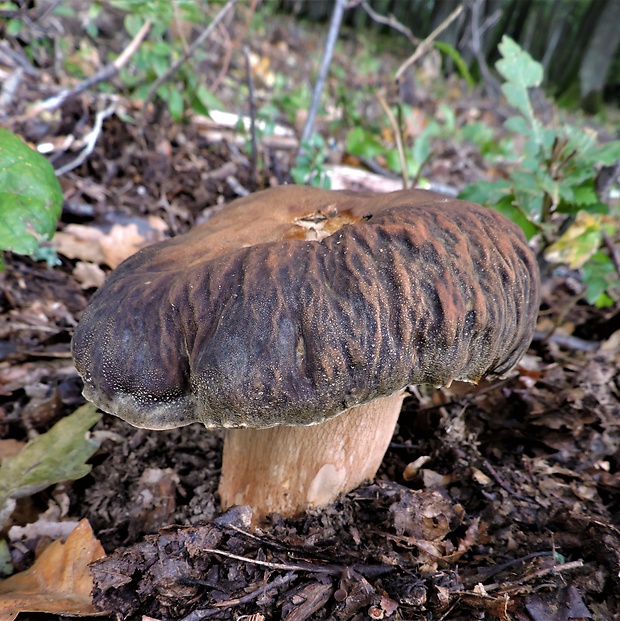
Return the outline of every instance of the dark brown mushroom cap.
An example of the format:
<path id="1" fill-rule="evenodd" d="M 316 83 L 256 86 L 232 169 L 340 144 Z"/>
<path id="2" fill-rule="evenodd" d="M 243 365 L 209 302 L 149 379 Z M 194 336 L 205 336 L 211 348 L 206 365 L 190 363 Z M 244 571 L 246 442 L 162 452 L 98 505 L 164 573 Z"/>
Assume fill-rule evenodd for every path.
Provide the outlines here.
<path id="1" fill-rule="evenodd" d="M 334 416 L 348 408 L 394 392 L 410 384 L 446 385 L 453 380 L 477 381 L 483 377 L 502 376 L 516 364 L 531 340 L 538 308 L 539 277 L 535 259 L 519 228 L 495 211 L 426 191 L 405 191 L 386 194 L 357 194 L 289 186 L 260 192 L 234 202 L 188 234 L 145 248 L 121 264 L 93 297 L 76 330 L 72 346 L 76 365 L 85 382 L 84 395 L 104 410 L 140 427 L 169 428 L 200 421 L 210 427 L 267 427 L 283 424 L 313 424 Z"/>

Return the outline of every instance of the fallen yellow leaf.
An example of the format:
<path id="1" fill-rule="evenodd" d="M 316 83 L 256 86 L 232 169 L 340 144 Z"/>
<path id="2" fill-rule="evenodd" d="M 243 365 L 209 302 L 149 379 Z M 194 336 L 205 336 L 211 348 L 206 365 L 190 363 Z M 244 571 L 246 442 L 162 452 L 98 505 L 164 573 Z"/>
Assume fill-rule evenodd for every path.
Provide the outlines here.
<path id="1" fill-rule="evenodd" d="M 89 521 L 83 518 L 64 543 L 58 539 L 48 546 L 29 569 L 0 582 L 0 621 L 11 621 L 21 612 L 42 612 L 56 614 L 79 615 L 87 616 L 104 614 L 93 607 L 91 597 L 93 582 L 89 568 L 90 563 L 106 555 L 100 543 L 94 536 Z"/>

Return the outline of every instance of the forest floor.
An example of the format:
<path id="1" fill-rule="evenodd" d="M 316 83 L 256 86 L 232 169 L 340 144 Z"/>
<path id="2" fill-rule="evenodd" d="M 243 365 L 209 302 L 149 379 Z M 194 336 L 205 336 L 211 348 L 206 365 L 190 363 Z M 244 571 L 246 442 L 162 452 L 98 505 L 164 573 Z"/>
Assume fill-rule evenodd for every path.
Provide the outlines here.
<path id="1" fill-rule="evenodd" d="M 86 519 L 107 555 L 91 565 L 95 606 L 110 618 L 203 619 L 328 619 L 490 619 L 532 621 L 620 618 L 620 314 L 617 309 L 596 309 L 579 300 L 579 274 L 561 271 L 545 274 L 537 337 L 512 377 L 498 383 L 438 390 L 412 389 L 377 479 L 324 508 L 291 520 L 274 517 L 250 533 L 243 511 L 219 512 L 217 491 L 223 435 L 196 425 L 169 431 L 140 431 L 106 414 L 92 431 L 100 444 L 89 475 L 19 500 L 9 531 L 5 528 L 15 572 L 27 569 L 65 524 Z M 240 193 L 288 181 L 290 146 L 266 141 L 260 149 L 265 163 L 255 175 L 234 132 L 197 118 L 175 125 L 165 113 L 142 132 L 129 118 L 141 115 L 140 107 L 122 98 L 116 114 L 105 120 L 96 146 L 82 164 L 61 178 L 66 201 L 54 245 L 60 261 L 56 266 L 9 254 L 0 281 L 0 451 L 5 456 L 82 404 L 81 383 L 70 358 L 70 338 L 88 300 L 111 268 L 140 246 L 182 232 Z M 25 104 L 45 98 L 54 85 L 27 75 L 20 87 L 13 114 L 2 123 L 37 145 L 49 141 L 59 151 L 56 167 L 76 157 L 78 150 L 60 150 L 69 135 L 84 135 L 103 96 L 87 92 L 65 103 L 57 114 L 35 118 L 24 116 Z M 249 44 L 263 66 L 279 72 L 300 71 L 317 42 L 299 27 L 285 24 Z M 472 146 L 440 140 L 423 174 L 429 180 L 459 189 L 467 182 L 488 174 Z M 500 128 L 501 110 L 477 92 L 468 93 L 455 81 L 443 83 L 442 100 L 455 108 L 459 125 L 474 117 Z M 382 59 L 372 75 L 356 75 L 353 49 L 343 48 L 333 61 L 344 68 L 349 91 L 354 92 L 360 79 L 381 84 L 398 61 Z M 412 107 L 420 120 L 433 117 L 439 97 L 418 74 Z M 243 56 L 236 49 L 229 71 L 243 76 Z M 338 144 L 335 158 L 357 165 Z M 57 616 L 27 613 L 19 619 L 49 619 Z M 224 99 L 234 80 L 217 93 Z"/>

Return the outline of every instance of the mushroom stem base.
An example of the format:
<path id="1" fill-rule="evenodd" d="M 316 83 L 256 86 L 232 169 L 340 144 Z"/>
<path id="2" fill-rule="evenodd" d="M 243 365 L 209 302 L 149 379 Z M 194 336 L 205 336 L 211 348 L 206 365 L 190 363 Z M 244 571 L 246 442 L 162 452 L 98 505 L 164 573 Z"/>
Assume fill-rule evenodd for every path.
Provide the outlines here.
<path id="1" fill-rule="evenodd" d="M 255 522 L 270 513 L 278 513 L 287 517 L 297 515 L 309 508 L 326 506 L 341 494 L 350 491 L 375 476 L 392 437 L 405 394 L 400 392 L 351 409 L 321 424 L 305 427 L 282 426 L 261 430 L 231 429 L 226 432 L 223 455 L 222 474 L 219 490 L 222 507 L 226 509 L 233 505 L 251 505 Z"/>

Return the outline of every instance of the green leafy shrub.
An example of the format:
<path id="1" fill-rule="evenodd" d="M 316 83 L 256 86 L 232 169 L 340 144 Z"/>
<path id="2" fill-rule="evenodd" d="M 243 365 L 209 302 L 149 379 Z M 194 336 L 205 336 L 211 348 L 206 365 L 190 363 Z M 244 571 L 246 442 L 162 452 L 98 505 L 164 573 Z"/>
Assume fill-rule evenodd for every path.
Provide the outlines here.
<path id="1" fill-rule="evenodd" d="M 9 250 L 19 254 L 34 255 L 39 251 L 41 242 L 50 240 L 55 231 L 57 222 L 61 212 L 63 200 L 62 190 L 52 167 L 44 157 L 29 147 L 19 138 L 10 132 L 0 128 L 0 251 Z M 0 270 L 5 265 L 0 254 Z"/>
<path id="2" fill-rule="evenodd" d="M 112 5 L 127 12 L 124 21 L 125 30 L 133 38 L 148 19 L 153 23 L 147 40 L 142 43 L 129 64 L 120 70 L 120 78 L 135 99 L 144 99 L 155 81 L 166 73 L 171 66 L 181 58 L 184 52 L 184 45 L 181 39 L 172 35 L 172 25 L 179 21 L 200 26 L 205 25 L 205 8 L 199 0 L 185 0 L 172 3 L 167 0 L 113 0 Z M 181 65 L 175 75 L 157 89 L 156 96 L 165 103 L 172 118 L 177 122 L 181 121 L 186 110 L 190 109 L 199 114 L 208 114 L 209 110 L 215 108 L 224 110 L 225 106 L 206 88 L 195 67 L 201 62 L 207 60 L 206 52 L 199 48 L 193 53 L 192 58 Z"/>
<path id="3" fill-rule="evenodd" d="M 309 185 L 319 187 L 326 189 L 330 189 L 330 179 L 324 166 L 329 154 L 325 141 L 321 135 L 314 132 L 307 141 L 302 141 L 300 151 L 295 166 L 291 168 L 291 175 L 295 183 L 301 185 Z"/>
<path id="4" fill-rule="evenodd" d="M 433 142 L 437 140 L 458 138 L 454 111 L 447 104 L 440 104 L 438 109 L 436 117 L 430 120 L 421 132 L 416 136 L 411 144 L 405 146 L 405 161 L 409 178 L 418 179 L 423 167 L 432 155 Z M 401 173 L 402 167 L 399 154 L 392 144 L 387 144 L 379 139 L 379 131 L 358 124 L 346 134 L 346 149 L 349 154 L 366 159 L 373 159 L 379 156 L 383 159 L 388 169 L 395 173 Z M 404 116 L 410 115 L 410 107 L 402 104 L 400 114 Z"/>
<path id="5" fill-rule="evenodd" d="M 506 35 L 498 47 L 502 57 L 495 66 L 506 82 L 501 86 L 505 97 L 518 113 L 507 120 L 505 126 L 516 140 L 523 142 L 523 148 L 516 154 L 508 170 L 507 178 L 495 181 L 480 181 L 465 188 L 459 197 L 495 208 L 520 225 L 528 238 L 537 236 L 544 256 L 551 264 L 565 264 L 574 269 L 581 268 L 587 301 L 598 306 L 612 305 L 611 289 L 620 284 L 610 256 L 605 251 L 604 238 L 605 232 L 611 237 L 617 232 L 619 223 L 618 214 L 612 214 L 609 206 L 601 202 L 596 192 L 596 179 L 601 168 L 613 165 L 620 157 L 620 140 L 601 144 L 592 132 L 568 124 L 558 127 L 543 123 L 534 112 L 529 89 L 540 85 L 543 77 L 543 67 Z"/>

